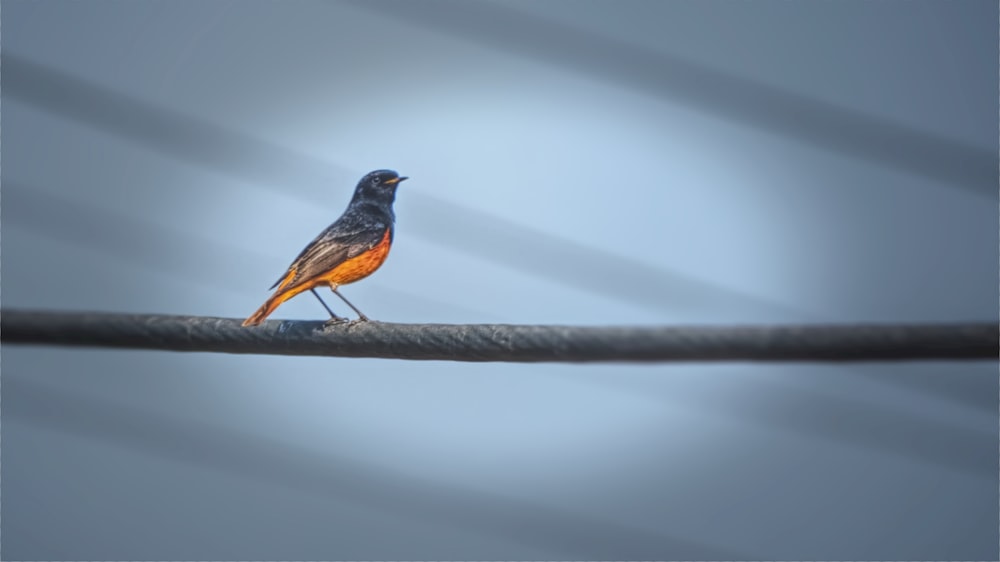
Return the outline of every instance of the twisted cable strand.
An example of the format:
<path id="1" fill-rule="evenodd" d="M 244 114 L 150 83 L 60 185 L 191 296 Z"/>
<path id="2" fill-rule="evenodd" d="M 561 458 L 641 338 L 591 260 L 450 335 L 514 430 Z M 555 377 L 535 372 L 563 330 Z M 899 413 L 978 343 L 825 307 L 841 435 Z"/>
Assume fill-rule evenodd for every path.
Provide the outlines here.
<path id="1" fill-rule="evenodd" d="M 1000 323 L 882 325 L 878 324 L 842 325 L 631 327 L 602 327 L 484 324 L 453 325 L 435 324 L 404 324 L 376 322 L 330 325 L 317 321 L 270 320 L 255 328 L 242 328 L 239 319 L 187 316 L 18 310 L 0 311 L 0 339 L 3 343 L 261 354 L 328 356 L 483 362 L 582 362 L 759 361 L 895 361 L 937 359 L 996 360 L 1000 354 Z"/>

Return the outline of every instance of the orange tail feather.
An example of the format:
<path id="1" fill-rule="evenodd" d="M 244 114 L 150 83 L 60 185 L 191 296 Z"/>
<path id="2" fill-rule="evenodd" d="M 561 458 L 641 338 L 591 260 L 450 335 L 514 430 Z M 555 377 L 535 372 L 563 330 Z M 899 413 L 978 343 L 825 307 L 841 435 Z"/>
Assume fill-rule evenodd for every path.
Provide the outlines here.
<path id="1" fill-rule="evenodd" d="M 245 320 L 241 325 L 245 327 L 252 326 L 256 326 L 262 323 L 277 307 L 280 303 L 276 302 L 273 298 L 267 301 L 258 309 Z"/>
<path id="2" fill-rule="evenodd" d="M 280 290 L 273 295 L 257 310 L 246 319 L 242 324 L 243 327 L 259 325 L 285 301 L 302 291 L 300 290 L 286 291 L 282 292 Z"/>

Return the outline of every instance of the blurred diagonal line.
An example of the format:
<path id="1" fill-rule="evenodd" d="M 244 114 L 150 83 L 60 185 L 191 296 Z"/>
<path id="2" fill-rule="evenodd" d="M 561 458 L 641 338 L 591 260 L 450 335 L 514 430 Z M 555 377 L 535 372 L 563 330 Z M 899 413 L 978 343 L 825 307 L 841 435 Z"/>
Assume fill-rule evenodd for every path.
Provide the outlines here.
<path id="1" fill-rule="evenodd" d="M 786 90 L 751 78 L 734 75 L 653 50 L 517 11 L 498 2 L 455 0 L 339 0 L 344 3 L 480 44 L 573 70 L 603 80 L 647 92 L 722 117 L 845 155 L 963 187 L 981 195 L 996 196 L 999 158 L 994 148 L 984 148 L 924 131 L 887 119 Z"/>
<path id="2" fill-rule="evenodd" d="M 998 459 L 995 402 L 990 430 L 972 428 L 918 416 L 902 410 L 891 401 L 879 405 L 800 387 L 792 387 L 755 376 L 752 384 L 759 396 L 772 396 L 772 400 L 721 400 L 715 389 L 694 385 L 686 385 L 681 394 L 664 396 L 664 387 L 651 381 L 628 377 L 615 377 L 612 382 L 603 377 L 585 377 L 594 384 L 609 387 L 618 392 L 625 391 L 646 398 L 661 396 L 668 402 L 682 402 L 685 407 L 703 411 L 707 408 L 715 415 L 733 418 L 740 423 L 748 423 L 817 440 L 836 443 L 856 449 L 950 469 L 981 479 L 996 480 Z"/>
<path id="3" fill-rule="evenodd" d="M 5 181 L 3 185 L 3 205 L 0 214 L 4 223 L 22 228 L 51 239 L 98 251 L 125 262 L 159 273 L 166 273 L 187 281 L 229 291 L 233 289 L 234 278 L 230 276 L 231 268 L 219 267 L 219 261 L 230 258 L 236 263 L 267 261 L 267 256 L 251 250 L 210 240 L 182 231 L 175 231 L 91 205 L 82 204 L 15 182 Z M 198 259 L 198 255 L 211 256 L 215 267 L 208 267 Z"/>
<path id="4" fill-rule="evenodd" d="M 302 197 L 311 204 L 330 205 L 329 185 L 352 185 L 353 175 L 327 162 L 142 101 L 4 52 L 2 59 L 4 93 L 14 99 L 186 160 L 248 180 L 274 191 L 280 186 L 293 184 L 295 191 L 280 189 L 281 194 Z M 800 316 L 783 304 L 752 296 L 685 275 L 576 243 L 416 191 L 408 191 L 404 197 L 420 209 L 406 225 L 419 237 L 538 276 L 545 277 L 604 297 L 670 312 L 681 310 L 725 310 L 730 317 L 742 311 L 765 311 L 781 317 Z"/>
<path id="5" fill-rule="evenodd" d="M 409 202 L 417 215 L 440 219 L 415 221 L 411 228 L 426 240 L 460 251 L 472 257 L 502 264 L 514 270 L 527 273 L 606 298 L 624 301 L 646 308 L 653 308 L 678 316 L 684 313 L 715 313 L 723 317 L 737 317 L 743 314 L 765 313 L 769 317 L 796 318 L 815 315 L 797 310 L 789 306 L 701 280 L 677 271 L 667 271 L 643 262 L 521 225 L 484 212 L 460 206 L 431 196 L 424 195 Z"/>
<path id="6" fill-rule="evenodd" d="M 997 477 L 998 453 L 997 446 L 998 434 L 994 427 L 989 430 L 973 429 L 920 417 L 891 408 L 874 408 L 863 403 L 803 389 L 788 391 L 787 387 L 771 384 L 775 391 L 790 392 L 779 400 L 773 400 L 768 404 L 737 403 L 734 413 L 742 420 L 750 420 L 765 425 L 805 435 L 812 439 L 825 439 L 868 451 L 875 451 L 913 461 L 949 468 L 985 480 L 995 481 Z"/>
<path id="7" fill-rule="evenodd" d="M 581 559 L 635 559 L 752 560 L 753 556 L 616 523 L 521 500 L 427 480 L 341 456 L 295 447 L 280 441 L 130 407 L 102 399 L 57 390 L 7 374 L 4 380 L 4 417 L 93 441 L 108 443 L 133 452 L 223 472 L 306 493 L 310 497 L 329 501 L 354 503 L 415 520 L 426 520 L 530 545 Z"/>
<path id="8" fill-rule="evenodd" d="M 242 247 L 143 221 L 94 205 L 74 201 L 16 182 L 5 181 L 3 187 L 3 206 L 0 211 L 5 222 L 51 239 L 98 251 L 124 262 L 197 285 L 208 286 L 231 293 L 239 279 L 232 276 L 241 263 L 280 263 L 276 257 Z M 393 288 L 379 287 L 379 291 L 390 291 L 409 301 L 438 310 L 445 310 L 481 318 L 487 314 L 443 301 Z"/>
<path id="9" fill-rule="evenodd" d="M 297 190 L 308 189 L 308 201 L 329 203 L 327 193 L 330 185 L 353 185 L 353 175 L 328 163 L 289 150 L 284 147 L 219 127 L 185 114 L 116 92 L 90 81 L 63 73 L 5 51 L 0 56 L 4 95 L 44 110 L 146 146 L 181 159 L 249 181 L 279 186 L 294 185 Z"/>

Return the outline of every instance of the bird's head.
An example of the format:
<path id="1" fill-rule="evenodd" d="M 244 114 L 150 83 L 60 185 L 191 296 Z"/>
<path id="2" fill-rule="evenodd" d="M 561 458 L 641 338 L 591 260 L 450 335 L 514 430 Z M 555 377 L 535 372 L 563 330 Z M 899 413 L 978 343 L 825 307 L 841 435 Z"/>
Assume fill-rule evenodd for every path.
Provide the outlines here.
<path id="1" fill-rule="evenodd" d="M 376 170 L 365 175 L 359 182 L 356 188 L 354 199 L 356 200 L 363 199 L 368 201 L 384 203 L 391 203 L 394 201 L 395 193 L 399 183 L 409 178 L 405 176 L 401 176 L 396 172 L 392 170 Z"/>

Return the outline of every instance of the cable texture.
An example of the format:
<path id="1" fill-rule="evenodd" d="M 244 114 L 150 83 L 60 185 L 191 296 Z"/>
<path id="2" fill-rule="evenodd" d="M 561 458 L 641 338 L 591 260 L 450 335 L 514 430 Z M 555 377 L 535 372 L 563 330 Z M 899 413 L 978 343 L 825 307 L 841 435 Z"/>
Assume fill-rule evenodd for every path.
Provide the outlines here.
<path id="1" fill-rule="evenodd" d="M 259 354 L 389 358 L 415 360 L 441 360 L 483 362 L 613 362 L 712 361 L 889 361 L 933 359 L 996 359 L 1000 353 L 1000 325 L 993 323 L 898 325 L 862 325 L 615 327 L 538 326 L 490 324 L 455 325 L 370 322 L 327 326 L 319 321 L 270 320 L 255 328 L 242 328 L 238 319 L 161 315 L 3 310 L 0 314 L 0 340 L 6 344 L 29 344 Z"/>

